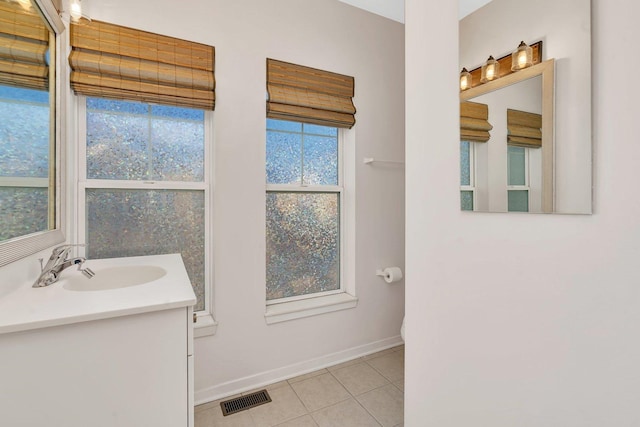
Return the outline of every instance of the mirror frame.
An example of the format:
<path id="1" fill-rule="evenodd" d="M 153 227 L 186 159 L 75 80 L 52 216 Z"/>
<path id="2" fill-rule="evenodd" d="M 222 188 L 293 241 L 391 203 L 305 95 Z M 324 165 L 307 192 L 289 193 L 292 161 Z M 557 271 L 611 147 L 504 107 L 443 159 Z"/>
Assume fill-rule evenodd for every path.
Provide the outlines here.
<path id="1" fill-rule="evenodd" d="M 555 75 L 555 59 L 549 59 L 541 63 L 469 89 L 460 93 L 460 101 L 468 101 L 479 96 L 489 93 L 538 76 L 542 76 L 542 179 L 542 213 L 553 213 L 555 209 L 554 164 L 554 97 Z"/>
<path id="2" fill-rule="evenodd" d="M 66 56 L 63 51 L 62 36 L 65 30 L 64 24 L 51 0 L 32 0 L 39 8 L 43 16 L 48 22 L 55 36 L 55 52 L 51 54 L 52 61 L 55 65 L 55 130 L 54 134 L 55 146 L 55 184 L 56 188 L 55 205 L 55 229 L 39 232 L 14 238 L 0 243 L 0 267 L 18 260 L 65 241 L 66 222 L 65 201 L 65 178 L 64 159 L 62 159 L 64 140 L 62 113 L 65 107 L 62 82 L 65 73 L 63 63 Z"/>

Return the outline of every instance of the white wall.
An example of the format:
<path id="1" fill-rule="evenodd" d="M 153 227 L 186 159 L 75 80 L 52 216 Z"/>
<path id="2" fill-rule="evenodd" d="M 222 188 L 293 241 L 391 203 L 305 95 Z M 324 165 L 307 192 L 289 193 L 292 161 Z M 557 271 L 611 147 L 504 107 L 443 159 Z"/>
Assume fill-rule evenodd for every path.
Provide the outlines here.
<path id="1" fill-rule="evenodd" d="M 216 336 L 197 338 L 195 350 L 196 399 L 202 401 L 285 376 L 316 368 L 321 365 L 400 342 L 399 331 L 404 312 L 404 284 L 388 285 L 375 275 L 376 268 L 394 265 L 404 266 L 404 168 L 363 165 L 363 156 L 402 161 L 404 157 L 404 34 L 402 25 L 333 0 L 192 0 L 188 2 L 145 0 L 114 0 L 107 2 L 92 2 L 89 13 L 95 19 L 213 45 L 216 49 L 216 80 L 214 210 L 215 317 L 219 324 Z M 355 136 L 356 234 L 355 261 L 357 308 L 267 326 L 264 319 L 265 303 L 265 62 L 268 57 L 355 76 L 356 125 L 352 131 Z"/>
<path id="2" fill-rule="evenodd" d="M 640 201 L 631 187 L 640 151 L 637 141 L 637 90 L 631 89 L 614 61 L 625 59 L 627 70 L 640 68 L 639 56 L 628 55 L 629 41 L 639 37 L 637 21 L 640 5 L 634 0 L 593 0 L 593 121 L 595 164 L 595 203 L 593 216 L 549 215 L 465 214 L 459 212 L 458 187 L 457 100 L 458 47 L 456 5 L 448 0 L 406 0 L 407 118 L 406 369 L 405 426 L 463 426 L 628 427 L 640 425 L 640 413 L 637 408 L 640 391 L 640 309 L 640 273 L 636 267 L 640 244 Z M 438 58 L 440 67 L 431 67 L 432 57 Z"/>
<path id="3" fill-rule="evenodd" d="M 461 20 L 459 24 L 459 67 L 475 68 L 483 63 L 489 55 L 500 57 L 513 51 L 521 40 L 530 43 L 543 40 L 543 60 L 556 58 L 555 115 L 555 211 L 562 213 L 591 213 L 592 173 L 590 142 L 591 136 L 589 102 L 591 93 L 589 0 L 494 0 Z"/>

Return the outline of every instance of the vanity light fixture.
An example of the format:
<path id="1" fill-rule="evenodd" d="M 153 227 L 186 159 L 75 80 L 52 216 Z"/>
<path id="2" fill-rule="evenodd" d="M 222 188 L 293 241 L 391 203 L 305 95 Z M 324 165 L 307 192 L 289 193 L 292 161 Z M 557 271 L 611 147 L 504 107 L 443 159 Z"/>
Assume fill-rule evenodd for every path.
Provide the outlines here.
<path id="1" fill-rule="evenodd" d="M 489 56 L 486 62 L 482 65 L 481 72 L 481 83 L 485 83 L 496 79 L 500 77 L 499 74 L 500 66 L 499 62 L 494 59 L 493 56 Z"/>
<path id="2" fill-rule="evenodd" d="M 520 44 L 517 49 L 517 50 L 512 53 L 512 63 L 511 70 L 516 71 L 524 69 L 533 65 L 533 51 L 531 47 L 527 45 L 523 40 Z"/>
<path id="3" fill-rule="evenodd" d="M 472 86 L 472 76 L 470 72 L 465 68 L 464 67 L 461 71 L 460 76 L 460 91 L 464 91 L 471 88 Z"/>

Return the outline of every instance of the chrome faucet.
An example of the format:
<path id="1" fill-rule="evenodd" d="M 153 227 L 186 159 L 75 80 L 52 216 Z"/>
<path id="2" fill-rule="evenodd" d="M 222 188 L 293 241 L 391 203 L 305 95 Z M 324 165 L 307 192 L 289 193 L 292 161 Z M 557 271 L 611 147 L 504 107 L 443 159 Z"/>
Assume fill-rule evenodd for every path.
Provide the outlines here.
<path id="1" fill-rule="evenodd" d="M 82 272 L 87 278 L 92 278 L 95 274 L 90 268 L 82 268 L 82 266 L 86 260 L 84 257 L 78 257 L 69 259 L 67 258 L 71 250 L 76 246 L 86 246 L 81 244 L 82 245 L 62 245 L 54 248 L 50 257 L 45 266 L 43 268 L 42 263 L 43 259 L 40 259 L 41 267 L 41 271 L 40 275 L 33 285 L 33 287 L 43 287 L 51 285 L 57 281 L 62 271 L 74 265 L 78 265 L 78 270 Z"/>

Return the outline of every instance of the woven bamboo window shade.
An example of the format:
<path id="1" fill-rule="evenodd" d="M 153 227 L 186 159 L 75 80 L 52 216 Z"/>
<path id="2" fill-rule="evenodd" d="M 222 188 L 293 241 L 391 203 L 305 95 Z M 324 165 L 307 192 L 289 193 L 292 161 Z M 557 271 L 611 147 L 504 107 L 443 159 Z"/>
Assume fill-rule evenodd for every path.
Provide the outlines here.
<path id="1" fill-rule="evenodd" d="M 352 98 L 354 94 L 354 78 L 352 77 L 271 59 L 267 59 L 267 89 L 268 93 L 267 110 L 267 118 L 288 120 L 334 127 L 351 128 L 355 123 L 355 115 L 356 111 Z"/>
<path id="2" fill-rule="evenodd" d="M 49 69 L 47 61 L 47 53 L 49 46 L 49 31 L 39 14 L 33 6 L 26 11 L 19 3 L 0 1 L 0 84 L 34 89 L 49 90 Z"/>
<path id="3" fill-rule="evenodd" d="M 490 140 L 490 135 L 489 131 L 494 127 L 488 122 L 488 106 L 485 104 L 470 102 L 460 102 L 460 141 L 486 142 Z"/>
<path id="4" fill-rule="evenodd" d="M 72 88 L 77 94 L 211 110 L 215 108 L 214 47 L 97 21 L 82 21 L 78 24 L 72 24 L 70 37 L 72 49 L 69 59 L 72 70 L 70 79 Z"/>
<path id="5" fill-rule="evenodd" d="M 507 141 L 509 145 L 532 148 L 541 148 L 542 144 L 542 116 L 539 114 L 525 112 L 516 110 L 507 109 L 507 128 L 508 132 Z"/>

